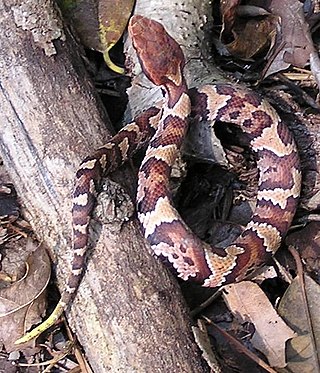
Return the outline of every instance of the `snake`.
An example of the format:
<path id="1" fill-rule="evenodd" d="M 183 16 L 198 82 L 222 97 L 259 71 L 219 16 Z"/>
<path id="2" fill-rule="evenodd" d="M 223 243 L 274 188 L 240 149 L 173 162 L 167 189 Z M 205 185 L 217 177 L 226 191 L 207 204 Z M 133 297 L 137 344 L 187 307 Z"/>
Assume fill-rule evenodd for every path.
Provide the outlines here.
<path id="1" fill-rule="evenodd" d="M 72 212 L 73 226 L 73 253 L 72 268 L 67 285 L 56 308 L 49 318 L 16 342 L 20 343 L 35 337 L 54 323 L 70 303 L 80 283 L 89 237 L 88 228 L 100 186 L 102 177 L 115 170 L 141 148 L 148 146 L 139 170 L 136 202 L 138 219 L 144 236 L 156 256 L 163 260 L 174 273 L 183 280 L 192 280 L 206 287 L 216 287 L 245 279 L 263 265 L 278 249 L 292 222 L 296 210 L 301 188 L 301 175 L 298 151 L 293 136 L 271 105 L 256 93 L 246 88 L 228 83 L 217 83 L 189 89 L 183 74 L 185 59 L 181 47 L 166 31 L 160 22 L 135 14 L 129 21 L 128 30 L 143 71 L 150 81 L 161 88 L 164 94 L 163 107 L 153 106 L 143 112 L 123 128 L 107 143 L 85 158 L 76 173 Z M 250 148 L 254 155 L 259 174 L 256 204 L 251 219 L 238 238 L 226 248 L 214 247 L 200 240 L 185 223 L 174 206 L 169 184 L 171 169 L 180 150 L 188 128 L 190 118 L 215 122 L 230 123 L 239 127 L 247 137 Z"/>

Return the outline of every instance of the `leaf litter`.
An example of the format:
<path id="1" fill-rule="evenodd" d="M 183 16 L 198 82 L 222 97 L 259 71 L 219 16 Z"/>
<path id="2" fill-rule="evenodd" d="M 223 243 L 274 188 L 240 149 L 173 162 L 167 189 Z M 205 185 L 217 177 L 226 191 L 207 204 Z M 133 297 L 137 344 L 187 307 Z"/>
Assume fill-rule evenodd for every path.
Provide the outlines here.
<path id="1" fill-rule="evenodd" d="M 310 276 L 304 275 L 304 286 L 299 278 L 294 279 L 281 299 L 277 304 L 271 302 L 257 285 L 249 281 L 227 287 L 222 295 L 231 312 L 239 324 L 249 324 L 255 326 L 250 338 L 253 347 L 263 353 L 271 366 L 282 372 L 319 372 L 319 324 L 317 308 L 319 294 L 319 286 Z M 289 67 L 305 68 L 310 62 L 315 80 L 319 81 L 318 77 L 320 68 L 316 57 L 310 30 L 311 21 L 306 14 L 307 3 L 291 0 L 271 1 L 267 3 L 263 1 L 248 1 L 245 6 L 239 6 L 240 1 L 221 1 L 222 7 L 223 28 L 221 39 L 225 42 L 230 53 L 243 60 L 251 60 L 265 51 L 267 63 L 261 75 L 263 78 L 283 71 Z M 13 332 L 14 322 L 19 334 L 30 327 L 32 323 L 37 322 L 43 311 L 43 302 L 44 290 L 50 276 L 48 258 L 43 249 L 39 248 L 36 257 L 32 253 L 28 260 L 28 269 L 25 276 L 17 282 L 0 291 L 0 337 L 5 339 L 7 351 L 15 350 Z M 90 37 L 85 43 L 91 48 L 108 54 L 111 48 L 118 41 L 126 25 L 133 3 L 132 1 L 122 2 L 126 10 L 122 12 L 110 11 L 107 17 L 105 10 L 111 6 L 108 1 L 79 2 L 86 9 L 95 9 L 94 19 L 88 22 L 91 32 L 79 32 Z M 313 271 L 319 270 L 319 256 L 315 255 Z M 257 36 L 253 43 L 250 39 L 254 31 Z M 45 277 L 39 276 L 40 270 L 44 270 Z M 271 367 L 263 367 L 268 371 L 273 371 Z M 99 34 L 100 24 L 104 25 Z M 208 338 L 204 338 L 208 348 Z M 87 26 L 81 19 L 80 24 Z M 282 273 L 286 272 L 286 268 L 282 268 Z M 5 331 L 1 330 L 2 324 Z M 286 279 L 290 279 L 289 273 Z"/>

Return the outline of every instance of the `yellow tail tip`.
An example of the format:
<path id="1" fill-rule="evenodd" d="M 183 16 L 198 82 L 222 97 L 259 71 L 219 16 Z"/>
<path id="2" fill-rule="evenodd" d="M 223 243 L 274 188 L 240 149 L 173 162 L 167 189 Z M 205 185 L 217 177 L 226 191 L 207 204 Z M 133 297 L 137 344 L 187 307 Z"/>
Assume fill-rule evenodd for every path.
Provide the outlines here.
<path id="1" fill-rule="evenodd" d="M 109 49 L 105 52 L 103 53 L 103 57 L 106 64 L 111 70 L 119 74 L 123 75 L 125 72 L 124 68 L 118 66 L 111 61 L 109 54 Z"/>
<path id="2" fill-rule="evenodd" d="M 58 303 L 58 304 L 54 310 L 48 318 L 34 329 L 24 335 L 13 343 L 17 344 L 16 345 L 28 342 L 33 339 L 36 338 L 56 323 L 56 322 L 60 317 L 64 311 L 65 305 L 61 303 Z"/>

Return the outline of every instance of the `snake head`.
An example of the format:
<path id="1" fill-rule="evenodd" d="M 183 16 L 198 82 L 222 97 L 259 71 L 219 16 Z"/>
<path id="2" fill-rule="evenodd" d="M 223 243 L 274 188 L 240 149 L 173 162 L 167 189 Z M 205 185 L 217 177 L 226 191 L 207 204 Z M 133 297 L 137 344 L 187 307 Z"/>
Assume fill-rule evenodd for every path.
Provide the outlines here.
<path id="1" fill-rule="evenodd" d="M 132 39 L 134 47 L 136 51 L 143 71 L 150 80 L 156 85 L 162 85 L 173 84 L 179 87 L 183 82 L 182 71 L 185 64 L 185 61 L 183 53 L 178 43 L 170 36 L 159 22 L 144 17 L 139 15 L 135 15 L 130 19 L 128 28 L 129 34 Z"/>

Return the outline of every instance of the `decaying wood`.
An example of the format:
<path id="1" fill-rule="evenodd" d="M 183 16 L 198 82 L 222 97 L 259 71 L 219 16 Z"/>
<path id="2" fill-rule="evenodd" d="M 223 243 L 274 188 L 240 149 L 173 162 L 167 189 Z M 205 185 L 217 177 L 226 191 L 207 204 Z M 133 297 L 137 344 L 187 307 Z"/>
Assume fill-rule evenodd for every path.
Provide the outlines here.
<path id="1" fill-rule="evenodd" d="M 75 171 L 82 158 L 106 140 L 109 134 L 105 126 L 107 119 L 81 60 L 76 44 L 62 25 L 51 1 L 35 1 L 0 0 L 0 90 L 0 146 L 1 156 L 16 187 L 24 212 L 39 238 L 53 253 L 57 264 L 57 279 L 61 290 L 69 273 L 69 264 L 71 257 L 71 195 Z M 150 255 L 134 221 L 128 212 L 129 221 L 121 223 L 113 230 L 109 223 L 101 228 L 98 221 L 93 226 L 98 241 L 90 258 L 84 278 L 68 318 L 84 349 L 95 372 L 201 372 L 207 370 L 201 366 L 198 350 L 190 333 L 189 321 L 185 306 L 175 283 L 162 266 Z M 130 179 L 128 171 L 118 174 L 119 179 Z"/>

